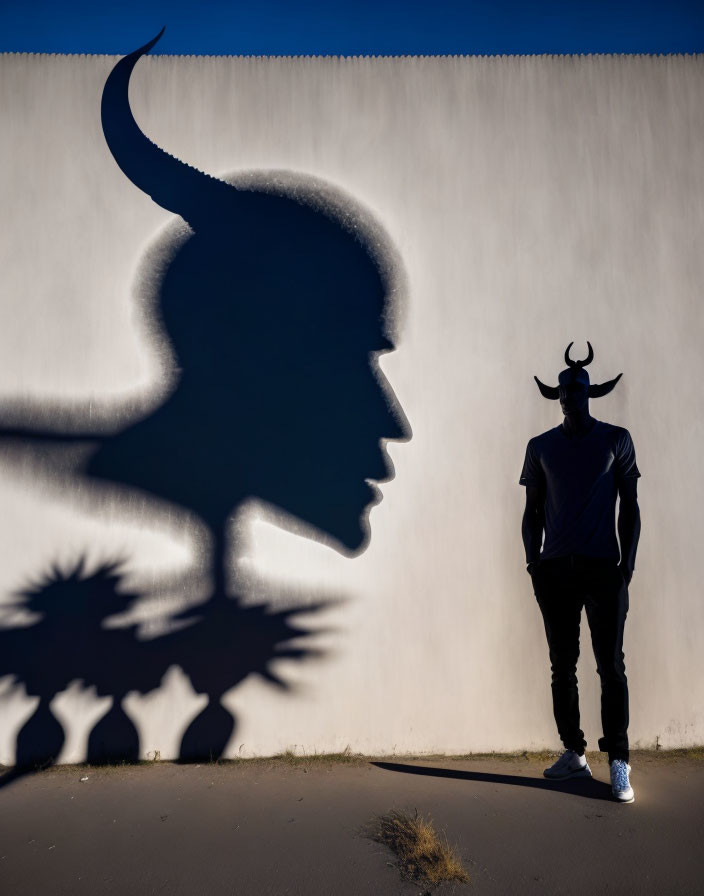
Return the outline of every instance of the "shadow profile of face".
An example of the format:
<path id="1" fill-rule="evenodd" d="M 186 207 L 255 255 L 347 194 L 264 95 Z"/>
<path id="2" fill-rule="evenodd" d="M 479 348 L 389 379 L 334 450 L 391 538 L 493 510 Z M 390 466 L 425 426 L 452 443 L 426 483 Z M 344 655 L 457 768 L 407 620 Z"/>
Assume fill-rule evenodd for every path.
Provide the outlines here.
<path id="1" fill-rule="evenodd" d="M 117 62 L 105 86 L 102 110 L 104 135 L 117 162 L 131 180 L 164 207 L 184 217 L 191 229 L 172 227 L 152 249 L 143 266 L 143 293 L 156 333 L 161 330 L 173 355 L 172 392 L 158 409 L 105 442 L 88 465 L 90 475 L 137 487 L 195 511 L 215 532 L 221 530 L 234 507 L 248 498 L 258 498 L 308 525 L 311 534 L 346 553 L 358 553 L 369 542 L 368 510 L 381 496 L 372 483 L 391 480 L 394 471 L 384 449 L 385 440 L 410 438 L 410 427 L 379 368 L 378 355 L 392 349 L 400 281 L 400 264 L 383 230 L 355 202 L 311 177 L 274 172 L 222 180 L 210 177 L 167 155 L 144 137 L 132 116 L 126 92 L 133 66 L 154 42 Z"/>

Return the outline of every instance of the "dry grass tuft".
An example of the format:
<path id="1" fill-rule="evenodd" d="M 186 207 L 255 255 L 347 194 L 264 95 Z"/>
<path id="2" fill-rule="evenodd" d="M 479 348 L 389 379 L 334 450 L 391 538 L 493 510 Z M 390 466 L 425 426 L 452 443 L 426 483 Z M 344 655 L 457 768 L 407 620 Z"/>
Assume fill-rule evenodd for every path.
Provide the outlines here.
<path id="1" fill-rule="evenodd" d="M 435 830 L 431 818 L 425 818 L 415 809 L 413 816 L 398 810 L 393 810 L 385 814 L 376 816 L 365 829 L 365 834 L 373 840 L 390 848 L 397 857 L 399 870 L 405 879 L 432 887 L 446 881 L 469 882 L 469 877 L 460 860 L 445 838 L 441 838 Z"/>
<path id="2" fill-rule="evenodd" d="M 283 753 L 268 758 L 267 761 L 271 763 L 278 763 L 293 766 L 304 766 L 316 764 L 324 765 L 333 764 L 344 764 L 359 765 L 368 763 L 368 758 L 360 754 L 353 754 L 348 745 L 342 752 L 334 753 L 314 753 L 298 752 L 290 748 Z M 238 760 L 239 761 L 256 761 L 256 759 Z"/>

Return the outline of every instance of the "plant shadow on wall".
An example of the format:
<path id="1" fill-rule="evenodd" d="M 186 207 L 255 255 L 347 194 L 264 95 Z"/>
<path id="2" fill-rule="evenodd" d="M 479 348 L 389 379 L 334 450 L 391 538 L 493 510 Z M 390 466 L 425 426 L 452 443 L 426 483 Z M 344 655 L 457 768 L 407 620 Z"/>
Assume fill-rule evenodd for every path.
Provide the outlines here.
<path id="1" fill-rule="evenodd" d="M 182 219 L 168 228 L 152 248 L 142 268 L 141 288 L 152 336 L 165 363 L 169 387 L 161 403 L 142 414 L 124 407 L 89 417 L 82 409 L 17 407 L 0 433 L 5 459 L 38 470 L 72 492 L 86 492 L 90 502 L 146 502 L 180 507 L 203 523 L 210 536 L 204 541 L 212 588 L 206 600 L 173 616 L 171 631 L 151 639 L 137 637 L 136 627 L 106 628 L 105 621 L 145 596 L 125 592 L 118 564 L 39 572 L 17 604 L 43 615 L 33 626 L 3 628 L 0 675 L 13 674 L 40 703 L 18 735 L 18 767 L 51 762 L 60 751 L 65 736 L 49 705 L 53 696 L 77 678 L 114 703 L 89 736 L 89 762 L 138 758 L 138 733 L 120 703 L 129 690 L 145 693 L 159 686 L 166 669 L 178 664 L 209 703 L 187 728 L 180 749 L 181 759 L 218 758 L 233 734 L 235 720 L 220 702 L 222 695 L 255 671 L 285 687 L 269 667 L 276 658 L 306 659 L 316 651 L 299 643 L 311 631 L 291 617 L 323 609 L 329 600 L 274 612 L 271 604 L 247 602 L 228 588 L 239 547 L 227 539 L 228 524 L 237 508 L 254 497 L 301 523 L 307 533 L 354 557 L 369 541 L 368 514 L 380 493 L 373 483 L 393 478 L 384 441 L 410 438 L 410 428 L 378 365 L 379 354 L 392 350 L 402 269 L 382 229 L 355 203 L 312 178 L 282 174 L 241 177 L 233 183 L 208 176 L 168 155 L 148 140 L 134 121 L 127 96 L 132 67 L 154 41 L 118 62 L 105 85 L 102 107 L 103 132 L 114 159 L 132 183 Z"/>

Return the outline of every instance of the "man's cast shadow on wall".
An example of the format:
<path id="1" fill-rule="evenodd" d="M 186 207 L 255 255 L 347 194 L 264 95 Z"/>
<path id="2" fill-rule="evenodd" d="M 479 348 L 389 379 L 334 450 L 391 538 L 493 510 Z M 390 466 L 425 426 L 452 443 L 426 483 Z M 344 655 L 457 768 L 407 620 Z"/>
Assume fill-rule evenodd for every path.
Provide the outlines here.
<path id="1" fill-rule="evenodd" d="M 0 446 L 8 463 L 19 459 L 70 491 L 80 484 L 93 501 L 138 498 L 185 509 L 201 521 L 211 537 L 207 564 L 213 584 L 208 599 L 173 618 L 184 626 L 151 640 L 139 639 L 135 627 L 107 628 L 104 620 L 131 607 L 142 595 L 123 593 L 118 564 L 38 571 L 33 585 L 25 586 L 18 604 L 42 616 L 34 625 L 0 630 L 0 675 L 13 675 L 40 703 L 17 737 L 17 766 L 49 762 L 57 756 L 65 735 L 48 704 L 76 678 L 114 700 L 112 706 L 88 738 L 90 762 L 138 758 L 138 734 L 120 703 L 129 691 L 144 693 L 158 687 L 167 668 L 178 664 L 210 702 L 187 729 L 181 744 L 181 758 L 218 758 L 234 731 L 234 719 L 219 701 L 224 693 L 255 672 L 283 686 L 270 667 L 281 656 L 303 660 L 316 652 L 299 644 L 311 630 L 292 619 L 296 613 L 321 611 L 326 602 L 283 611 L 246 603 L 227 586 L 239 549 L 226 538 L 228 522 L 241 503 L 256 497 L 304 523 L 310 533 L 351 556 L 365 549 L 369 539 L 368 514 L 379 493 L 369 481 L 388 481 L 393 475 L 384 440 L 410 438 L 410 427 L 378 366 L 378 355 L 393 348 L 393 294 L 399 281 L 399 265 L 383 233 L 358 207 L 304 176 L 236 186 L 205 175 L 161 151 L 139 131 L 128 104 L 128 83 L 133 66 L 151 44 L 119 61 L 106 83 L 102 108 L 103 131 L 112 154 L 130 180 L 159 204 L 184 218 L 191 229 L 167 232 L 151 254 L 143 290 L 152 336 L 167 368 L 170 391 L 157 408 L 130 416 L 124 406 L 93 424 L 87 411 L 48 406 L 17 408 L 0 432 Z"/>

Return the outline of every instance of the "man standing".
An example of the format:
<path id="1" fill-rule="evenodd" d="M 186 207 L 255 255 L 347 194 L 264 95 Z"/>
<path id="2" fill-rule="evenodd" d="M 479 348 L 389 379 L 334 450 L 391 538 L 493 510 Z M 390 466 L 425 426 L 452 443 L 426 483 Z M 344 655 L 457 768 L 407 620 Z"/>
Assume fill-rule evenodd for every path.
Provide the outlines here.
<path id="1" fill-rule="evenodd" d="M 564 354 L 568 367 L 559 374 L 559 387 L 548 387 L 535 378 L 543 397 L 560 400 L 564 418 L 563 424 L 529 440 L 520 483 L 526 487 L 526 505 L 522 526 L 527 565 L 544 622 L 551 661 L 553 709 L 558 732 L 567 751 L 543 774 L 552 780 L 592 775 L 584 754 L 586 744 L 580 722 L 576 669 L 578 656 L 581 612 L 585 606 L 601 687 L 601 715 L 603 734 L 598 747 L 609 756 L 612 793 L 619 802 L 632 802 L 635 796 L 629 781 L 628 693 L 622 645 L 628 602 L 628 585 L 633 574 L 640 527 L 637 488 L 638 471 L 632 438 L 626 429 L 596 420 L 589 414 L 589 398 L 609 394 L 622 375 L 602 385 L 591 384 L 585 367 L 594 359 L 591 344 L 585 361 L 573 361 L 569 355 L 572 342 Z M 618 541 L 615 529 L 616 494 L 619 498 Z"/>

